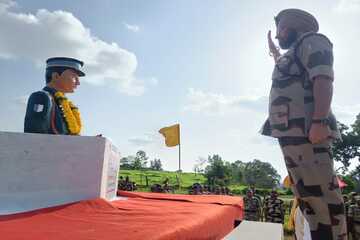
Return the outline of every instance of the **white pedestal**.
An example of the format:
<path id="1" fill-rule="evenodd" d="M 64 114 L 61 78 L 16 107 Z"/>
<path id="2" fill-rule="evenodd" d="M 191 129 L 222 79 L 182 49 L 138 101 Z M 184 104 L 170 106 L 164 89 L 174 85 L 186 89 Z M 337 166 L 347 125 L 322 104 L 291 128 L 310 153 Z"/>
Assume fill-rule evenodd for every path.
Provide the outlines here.
<path id="1" fill-rule="evenodd" d="M 224 238 L 224 240 L 282 240 L 283 238 L 283 229 L 282 224 L 262 222 L 246 221 L 242 221 L 235 229 Z"/>
<path id="2" fill-rule="evenodd" d="M 16 133 L 0 132 L 0 215 L 5 214 L 9 214 L 33 210 L 83 200 L 101 197 L 110 200 L 116 197 L 120 155 L 116 148 L 110 141 L 105 138 L 99 137 L 93 137 Z"/>

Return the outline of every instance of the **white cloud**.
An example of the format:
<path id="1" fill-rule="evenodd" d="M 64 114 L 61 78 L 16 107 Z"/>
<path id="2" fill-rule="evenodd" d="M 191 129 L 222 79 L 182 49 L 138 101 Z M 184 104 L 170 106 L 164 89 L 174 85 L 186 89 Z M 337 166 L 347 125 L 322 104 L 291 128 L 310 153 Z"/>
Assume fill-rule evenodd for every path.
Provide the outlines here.
<path id="1" fill-rule="evenodd" d="M 190 88 L 188 92 L 187 99 L 187 103 L 184 108 L 185 111 L 203 112 L 209 114 L 223 114 L 229 112 L 241 110 L 250 110 L 256 112 L 266 113 L 268 97 L 262 96 L 226 96 L 222 94 L 208 92 L 204 92 L 200 90 L 195 90 Z"/>
<path id="2" fill-rule="evenodd" d="M 124 26 L 129 30 L 136 33 L 140 31 L 140 27 L 137 25 L 132 25 L 125 22 L 123 22 Z"/>
<path id="3" fill-rule="evenodd" d="M 360 104 L 359 104 L 344 106 L 336 104 L 334 104 L 333 109 L 334 113 L 339 121 L 344 123 L 347 124 L 351 124 L 355 122 L 356 118 L 356 117 L 360 112 Z"/>
<path id="4" fill-rule="evenodd" d="M 158 137 L 151 133 L 147 133 L 149 134 L 145 134 L 141 136 L 139 136 L 131 137 L 128 141 L 133 144 L 137 146 L 144 146 L 149 145 L 158 141 L 159 137 Z"/>
<path id="5" fill-rule="evenodd" d="M 56 56 L 65 56 L 79 58 L 85 62 L 85 71 L 87 75 L 83 80 L 92 84 L 103 85 L 105 84 L 116 88 L 122 93 L 130 95 L 141 95 L 145 89 L 143 81 L 139 80 L 135 77 L 135 73 L 137 66 L 137 59 L 134 53 L 121 48 L 116 42 L 109 43 L 102 40 L 92 34 L 89 28 L 85 27 L 82 22 L 69 12 L 60 10 L 51 12 L 45 9 L 38 10 L 35 14 L 27 13 L 18 13 L 11 11 L 12 7 L 16 5 L 13 1 L 4 0 L 0 0 L 0 58 L 26 59 L 34 62 L 39 66 L 44 67 L 45 58 Z"/>
<path id="6" fill-rule="evenodd" d="M 340 13 L 353 13 L 360 12 L 360 0 L 339 0 L 335 7 L 334 6 L 334 11 Z"/>

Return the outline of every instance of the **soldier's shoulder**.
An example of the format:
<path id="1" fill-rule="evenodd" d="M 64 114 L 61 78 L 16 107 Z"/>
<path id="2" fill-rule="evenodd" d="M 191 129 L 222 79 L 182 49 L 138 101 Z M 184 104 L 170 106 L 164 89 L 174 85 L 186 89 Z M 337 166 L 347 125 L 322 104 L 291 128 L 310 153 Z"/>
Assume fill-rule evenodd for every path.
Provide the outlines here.
<path id="1" fill-rule="evenodd" d="M 29 101 L 33 100 L 42 101 L 46 102 L 50 100 L 50 96 L 49 93 L 48 93 L 44 91 L 38 91 L 31 93 L 31 95 L 29 97 Z"/>
<path id="2" fill-rule="evenodd" d="M 317 47 L 318 48 L 332 48 L 332 43 L 328 37 L 322 34 L 318 33 L 308 33 L 301 36 L 300 37 L 297 46 L 299 48 L 308 48 L 312 50 L 316 50 Z M 315 49 L 311 49 L 314 48 L 316 48 Z"/>
<path id="3" fill-rule="evenodd" d="M 355 209 L 359 208 L 357 204 L 350 204 L 349 208 L 351 209 Z"/>
<path id="4" fill-rule="evenodd" d="M 51 100 L 51 96 L 47 92 L 43 91 L 36 91 L 38 92 L 34 92 L 29 96 L 27 105 L 27 109 L 26 113 L 27 117 L 35 117 L 44 116 L 48 113 L 52 106 Z"/>

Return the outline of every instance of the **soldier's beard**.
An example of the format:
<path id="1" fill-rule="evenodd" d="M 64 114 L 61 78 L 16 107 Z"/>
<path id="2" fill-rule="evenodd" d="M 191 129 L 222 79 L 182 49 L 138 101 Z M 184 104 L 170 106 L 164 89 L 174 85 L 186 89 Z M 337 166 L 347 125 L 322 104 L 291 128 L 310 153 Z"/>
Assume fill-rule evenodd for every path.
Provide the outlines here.
<path id="1" fill-rule="evenodd" d="M 297 31 L 293 29 L 289 29 L 288 32 L 287 38 L 278 38 L 279 44 L 279 45 L 281 48 L 282 49 L 289 49 L 291 45 L 295 42 L 298 36 L 298 35 Z"/>

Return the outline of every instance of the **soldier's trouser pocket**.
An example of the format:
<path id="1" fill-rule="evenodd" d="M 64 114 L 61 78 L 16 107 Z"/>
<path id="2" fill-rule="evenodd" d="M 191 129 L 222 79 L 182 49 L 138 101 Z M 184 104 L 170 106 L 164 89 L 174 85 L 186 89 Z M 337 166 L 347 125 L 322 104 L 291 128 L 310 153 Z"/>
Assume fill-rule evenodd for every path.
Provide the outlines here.
<path id="1" fill-rule="evenodd" d="M 269 119 L 271 127 L 275 129 L 281 130 L 285 130 L 288 129 L 289 121 L 289 105 L 287 104 L 281 104 L 283 105 L 273 106 L 272 106 Z"/>

